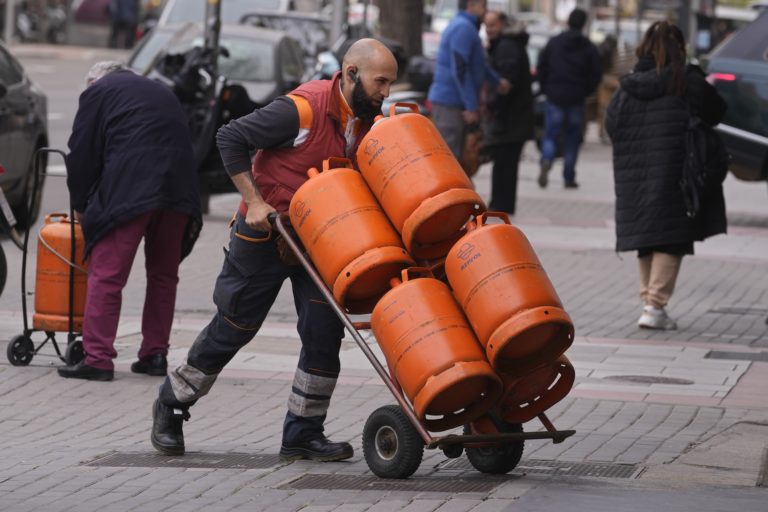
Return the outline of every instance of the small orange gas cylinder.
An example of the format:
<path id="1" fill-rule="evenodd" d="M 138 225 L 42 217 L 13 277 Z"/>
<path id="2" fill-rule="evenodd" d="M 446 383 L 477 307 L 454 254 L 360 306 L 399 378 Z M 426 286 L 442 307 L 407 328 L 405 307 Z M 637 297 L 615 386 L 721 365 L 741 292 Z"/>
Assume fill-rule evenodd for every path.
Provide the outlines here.
<path id="1" fill-rule="evenodd" d="M 572 343 L 574 332 L 572 321 L 564 310 L 555 290 L 534 251 L 524 234 L 512 225 L 505 213 L 488 212 L 467 223 L 467 234 L 456 243 L 447 256 L 445 263 L 446 275 L 459 303 L 465 312 L 493 367 L 500 371 L 517 375 L 528 371 L 542 364 L 556 360 Z M 488 216 L 503 219 L 503 224 L 486 224 Z"/>
<path id="2" fill-rule="evenodd" d="M 471 182 L 431 121 L 418 113 L 417 105 L 398 103 L 391 106 L 389 118 L 380 118 L 362 140 L 357 152 L 357 161 L 363 176 L 395 227 L 400 233 L 406 248 L 416 259 L 436 259 L 445 256 L 452 245 L 461 235 L 461 229 L 472 215 L 485 210 L 485 204 L 475 191 Z M 408 106 L 413 112 L 396 114 L 397 106 Z"/>
<path id="3" fill-rule="evenodd" d="M 371 317 L 371 327 L 386 358 L 390 372 L 413 405 L 417 417 L 425 422 L 427 429 L 434 431 L 446 430 L 466 423 L 481 415 L 495 405 L 501 395 L 502 387 L 501 381 L 488 364 L 482 349 L 447 285 L 431 277 L 429 270 L 420 267 L 403 270 L 401 279 L 393 278 L 393 287 L 377 304 Z"/>
<path id="4" fill-rule="evenodd" d="M 415 263 L 405 250 L 397 233 L 381 209 L 359 172 L 353 170 L 351 161 L 343 158 L 331 158 L 323 162 L 323 172 L 313 169 L 308 170 L 309 179 L 296 192 L 291 200 L 289 212 L 291 223 L 324 281 L 332 290 L 337 301 L 351 313 L 370 313 L 377 300 L 388 291 L 390 279 L 399 275 L 401 270 Z"/>
<path id="5" fill-rule="evenodd" d="M 510 423 L 522 423 L 527 422 L 554 405 L 565 397 L 571 389 L 575 380 L 575 369 L 565 355 L 561 355 L 557 360 L 539 367 L 527 374 L 512 378 L 502 375 L 505 386 L 505 391 L 499 407 L 503 419 Z"/>
<path id="6" fill-rule="evenodd" d="M 72 311 L 73 321 L 73 331 L 81 332 L 85 304 L 87 285 L 87 266 L 84 260 L 84 237 L 79 223 L 75 223 L 75 261 L 71 260 L 71 221 L 67 214 L 53 213 L 45 217 L 44 225 L 38 235 L 36 280 L 35 291 L 35 312 L 33 316 L 33 329 L 43 331 L 69 331 L 70 268 L 74 270 L 74 299 Z"/>

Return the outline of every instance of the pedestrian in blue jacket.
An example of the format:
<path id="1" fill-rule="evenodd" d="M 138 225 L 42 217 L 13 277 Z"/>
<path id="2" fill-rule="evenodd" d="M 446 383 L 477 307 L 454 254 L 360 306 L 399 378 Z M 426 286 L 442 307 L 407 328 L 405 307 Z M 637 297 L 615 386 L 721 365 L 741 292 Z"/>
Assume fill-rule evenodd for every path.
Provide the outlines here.
<path id="1" fill-rule="evenodd" d="M 480 122 L 479 108 L 481 88 L 486 81 L 502 94 L 509 92 L 509 82 L 498 75 L 487 62 L 478 31 L 487 9 L 487 0 L 459 0 L 459 11 L 443 32 L 438 52 L 435 73 L 428 95 L 428 99 L 432 106 L 432 120 L 456 158 L 460 160 L 467 131 Z"/>

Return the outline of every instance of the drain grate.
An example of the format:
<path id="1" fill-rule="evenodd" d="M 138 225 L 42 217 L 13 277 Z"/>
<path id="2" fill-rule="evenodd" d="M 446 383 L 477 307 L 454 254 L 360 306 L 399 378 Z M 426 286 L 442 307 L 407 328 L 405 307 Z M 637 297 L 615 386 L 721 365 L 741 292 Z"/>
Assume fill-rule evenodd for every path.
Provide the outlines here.
<path id="1" fill-rule="evenodd" d="M 602 379 L 606 380 L 646 384 L 680 385 L 691 385 L 695 382 L 687 379 L 657 376 L 641 375 L 615 375 L 613 376 L 607 376 Z"/>
<path id="2" fill-rule="evenodd" d="M 710 351 L 704 358 L 727 360 L 755 361 L 764 362 L 768 362 L 768 352 L 760 352 L 752 353 L 723 351 Z"/>
<path id="3" fill-rule="evenodd" d="M 308 474 L 281 486 L 280 489 L 329 489 L 393 491 L 436 492 L 456 493 L 461 492 L 481 492 L 486 493 L 505 482 L 504 479 L 478 475 L 478 479 L 466 479 L 426 477 L 422 478 L 417 477 L 405 480 L 392 480 L 382 479 L 374 476 L 330 475 Z"/>
<path id="4" fill-rule="evenodd" d="M 523 459 L 513 471 L 517 473 L 546 474 L 558 476 L 569 476 L 634 479 L 644 470 L 642 466 L 627 464 L 591 462 L 574 462 L 528 459 Z M 438 469 L 463 470 L 474 470 L 469 461 L 464 458 L 450 459 L 442 464 Z"/>
<path id="5" fill-rule="evenodd" d="M 115 452 L 86 463 L 83 465 L 92 466 L 127 467 L 186 468 L 229 469 L 264 469 L 273 467 L 283 463 L 277 455 L 263 455 L 236 453 L 188 453 L 183 456 L 166 456 L 155 453 L 125 453 Z"/>

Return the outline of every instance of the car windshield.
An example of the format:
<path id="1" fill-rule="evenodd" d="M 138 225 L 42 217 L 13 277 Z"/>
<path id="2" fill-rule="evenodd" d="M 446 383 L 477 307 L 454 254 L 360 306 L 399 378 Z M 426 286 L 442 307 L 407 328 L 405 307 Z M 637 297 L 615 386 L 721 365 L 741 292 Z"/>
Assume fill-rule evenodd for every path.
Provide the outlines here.
<path id="1" fill-rule="evenodd" d="M 728 39 L 718 48 L 713 51 L 713 56 L 724 58 L 730 58 L 741 59 L 764 62 L 768 59 L 768 12 L 765 12 L 755 21 L 741 29 Z"/>
<path id="2" fill-rule="evenodd" d="M 239 23 L 242 16 L 247 13 L 254 11 L 279 11 L 281 8 L 281 0 L 223 0 L 221 7 L 221 22 L 227 24 L 235 24 Z M 173 4 L 167 18 L 166 23 L 191 22 L 202 22 L 205 15 L 205 8 L 206 2 L 203 0 L 177 0 Z"/>
<path id="3" fill-rule="evenodd" d="M 271 42 L 242 37 L 229 36 L 221 33 L 220 40 L 220 46 L 228 49 L 229 57 L 220 55 L 218 62 L 219 73 L 231 80 L 255 82 L 274 80 L 274 49 Z M 157 54 L 163 51 L 172 54 L 184 53 L 193 47 L 203 45 L 203 39 L 198 29 L 187 29 L 179 32 L 167 31 L 155 31 L 130 62 L 131 67 L 141 72 L 146 72 Z"/>

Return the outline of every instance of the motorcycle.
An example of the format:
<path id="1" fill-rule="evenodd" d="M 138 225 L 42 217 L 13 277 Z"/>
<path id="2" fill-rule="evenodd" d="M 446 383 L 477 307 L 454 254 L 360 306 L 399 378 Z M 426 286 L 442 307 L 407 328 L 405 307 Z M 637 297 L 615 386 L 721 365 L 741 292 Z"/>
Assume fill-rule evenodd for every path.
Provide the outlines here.
<path id="1" fill-rule="evenodd" d="M 29 6 L 28 2 L 24 1 L 19 4 L 16 13 L 16 17 L 15 30 L 16 34 L 22 42 L 45 42 L 53 44 L 63 44 L 66 40 L 66 33 L 67 15 L 63 8 L 59 5 L 46 7 L 44 14 L 37 13 Z"/>

